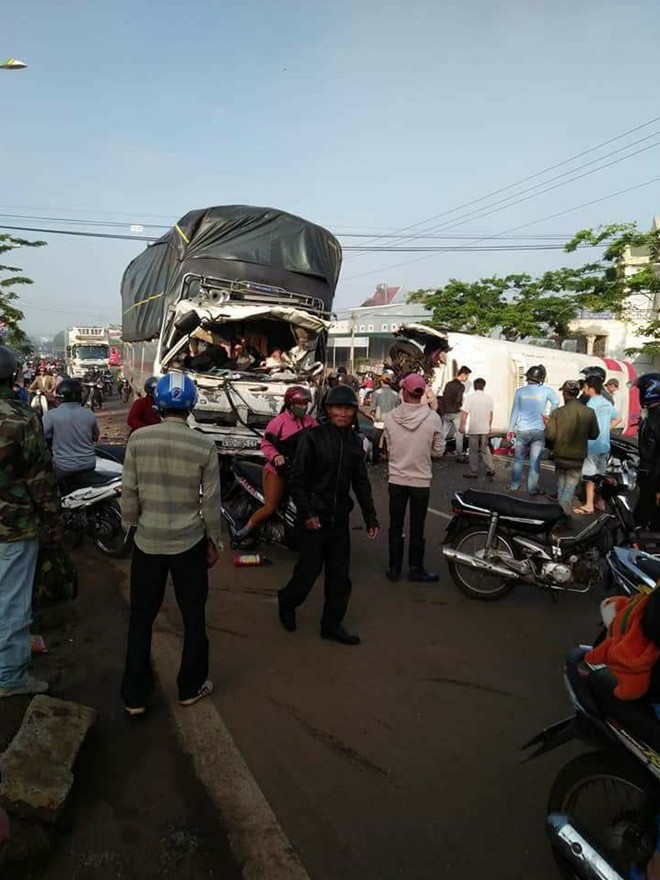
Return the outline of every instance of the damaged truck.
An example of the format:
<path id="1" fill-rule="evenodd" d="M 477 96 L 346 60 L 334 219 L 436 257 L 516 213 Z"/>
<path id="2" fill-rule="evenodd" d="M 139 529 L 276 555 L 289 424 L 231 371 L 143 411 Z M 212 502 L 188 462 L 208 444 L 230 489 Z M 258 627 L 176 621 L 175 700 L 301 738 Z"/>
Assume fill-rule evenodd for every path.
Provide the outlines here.
<path id="1" fill-rule="evenodd" d="M 191 417 L 191 426 L 213 437 L 220 454 L 257 454 L 262 434 L 268 422 L 280 411 L 287 387 L 295 383 L 310 386 L 314 395 L 325 368 L 327 339 L 333 300 L 342 261 L 341 245 L 330 232 L 299 217 L 273 208 L 226 206 L 191 211 L 161 238 L 148 246 L 126 269 L 121 282 L 124 372 L 134 394 L 141 394 L 146 378 L 175 369 L 186 370 L 198 387 L 198 403 Z"/>

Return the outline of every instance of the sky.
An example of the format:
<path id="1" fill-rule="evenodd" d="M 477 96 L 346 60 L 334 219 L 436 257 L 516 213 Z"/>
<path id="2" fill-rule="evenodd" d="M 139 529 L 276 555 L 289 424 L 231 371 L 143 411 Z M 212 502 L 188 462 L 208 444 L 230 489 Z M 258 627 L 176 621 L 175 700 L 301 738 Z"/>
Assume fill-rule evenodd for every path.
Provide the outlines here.
<path id="1" fill-rule="evenodd" d="M 437 245 L 464 244 L 525 226 L 518 234 L 569 235 L 586 226 L 632 219 L 646 229 L 660 209 L 660 181 L 548 220 L 543 218 L 660 177 L 660 137 L 648 141 L 660 122 L 518 188 L 424 223 L 660 116 L 657 51 L 660 30 L 657 0 L 570 0 L 510 0 L 506 3 L 368 0 L 205 0 L 112 0 L 24 0 L 4 6 L 0 19 L 0 55 L 17 57 L 29 64 L 25 72 L 0 72 L 0 94 L 4 128 L 0 146 L 0 225 L 44 226 L 46 216 L 126 224 L 101 230 L 130 234 L 130 224 L 172 223 L 192 208 L 237 203 L 276 206 L 328 227 L 348 246 L 363 241 L 346 235 L 393 232 L 418 224 L 411 234 L 442 226 L 438 233 L 472 237 L 430 242 Z M 46 248 L 14 250 L 12 258 L 35 282 L 21 297 L 28 332 L 48 336 L 73 323 L 120 321 L 119 284 L 123 269 L 145 243 L 16 232 L 49 242 Z M 582 259 L 551 251 L 354 254 L 347 250 L 335 304 L 339 309 L 360 304 L 381 282 L 413 289 L 442 286 L 451 276 L 470 280 L 496 273 L 543 270 Z M 509 207 L 494 202 L 642 138 L 635 156 Z"/>

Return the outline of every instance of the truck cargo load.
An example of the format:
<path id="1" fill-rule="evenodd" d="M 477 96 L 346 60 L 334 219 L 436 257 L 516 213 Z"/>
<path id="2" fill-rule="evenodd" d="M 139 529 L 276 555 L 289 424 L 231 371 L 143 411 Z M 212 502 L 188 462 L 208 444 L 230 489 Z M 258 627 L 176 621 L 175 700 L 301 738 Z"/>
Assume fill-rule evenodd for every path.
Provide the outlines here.
<path id="1" fill-rule="evenodd" d="M 223 206 L 190 211 L 169 231 L 132 261 L 125 271 L 121 285 L 123 323 L 122 337 L 125 342 L 153 340 L 159 336 L 167 309 L 179 299 L 184 279 L 190 275 L 240 282 L 260 283 L 319 301 L 326 314 L 330 312 L 341 265 L 341 248 L 335 237 L 326 230 L 299 217 L 276 209 L 245 206 Z"/>

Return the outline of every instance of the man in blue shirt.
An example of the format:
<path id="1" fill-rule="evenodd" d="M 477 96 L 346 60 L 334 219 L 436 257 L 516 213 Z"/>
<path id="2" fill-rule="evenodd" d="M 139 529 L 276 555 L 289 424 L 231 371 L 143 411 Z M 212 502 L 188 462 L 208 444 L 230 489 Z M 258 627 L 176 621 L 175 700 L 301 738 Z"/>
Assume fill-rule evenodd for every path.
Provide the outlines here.
<path id="1" fill-rule="evenodd" d="M 89 477 L 96 467 L 95 443 L 99 437 L 99 427 L 95 416 L 89 408 L 81 406 L 82 392 L 81 383 L 75 379 L 65 379 L 60 384 L 57 392 L 62 402 L 58 408 L 51 410 L 44 415 L 43 424 L 44 436 L 52 448 L 54 468 L 59 481 L 65 484 L 66 491 L 86 485 Z"/>
<path id="2" fill-rule="evenodd" d="M 602 393 L 603 381 L 601 377 L 596 375 L 589 375 L 586 380 L 584 390 L 588 398 L 586 405 L 595 411 L 599 427 L 599 434 L 597 438 L 588 442 L 588 455 L 584 462 L 582 473 L 583 477 L 606 473 L 608 456 L 610 451 L 610 433 L 612 428 L 619 424 L 620 418 L 618 413 L 610 401 L 606 399 Z M 581 507 L 574 509 L 574 514 L 593 514 L 596 506 L 603 508 L 602 502 L 596 502 L 596 489 L 594 483 L 590 480 L 585 480 L 585 504 Z"/>
<path id="3" fill-rule="evenodd" d="M 509 440 L 515 435 L 515 455 L 511 476 L 510 491 L 519 491 L 522 480 L 524 459 L 529 453 L 529 469 L 527 481 L 529 495 L 541 495 L 545 493 L 539 489 L 540 462 L 545 443 L 545 418 L 559 405 L 558 396 L 554 390 L 542 384 L 545 377 L 545 368 L 540 365 L 530 367 L 526 373 L 527 384 L 516 391 L 510 419 Z"/>

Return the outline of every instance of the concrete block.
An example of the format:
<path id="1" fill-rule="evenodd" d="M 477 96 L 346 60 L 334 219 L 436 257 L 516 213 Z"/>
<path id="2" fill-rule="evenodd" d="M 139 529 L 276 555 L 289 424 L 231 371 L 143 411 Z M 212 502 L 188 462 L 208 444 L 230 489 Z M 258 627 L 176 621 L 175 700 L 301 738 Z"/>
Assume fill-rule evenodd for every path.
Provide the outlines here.
<path id="1" fill-rule="evenodd" d="M 51 822 L 56 820 L 64 805 L 73 784 L 73 765 L 86 736 L 96 717 L 95 711 L 82 705 L 38 694 L 31 702 L 18 732 L 0 759 L 0 801 L 10 812 Z"/>

